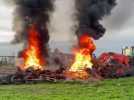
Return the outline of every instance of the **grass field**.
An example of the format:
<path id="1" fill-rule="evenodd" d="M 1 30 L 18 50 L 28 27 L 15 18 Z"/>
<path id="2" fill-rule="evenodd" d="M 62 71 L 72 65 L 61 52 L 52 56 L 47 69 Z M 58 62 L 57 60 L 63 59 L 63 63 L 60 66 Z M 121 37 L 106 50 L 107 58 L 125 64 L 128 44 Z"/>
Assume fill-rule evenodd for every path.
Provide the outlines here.
<path id="1" fill-rule="evenodd" d="M 134 77 L 130 77 L 132 78 L 123 78 L 119 79 L 107 80 L 99 82 L 93 82 L 89 84 L 88 82 L 88 84 L 76 82 L 66 83 L 62 82 L 56 83 L 49 83 L 25 85 L 0 85 L 0 100 L 134 100 Z"/>

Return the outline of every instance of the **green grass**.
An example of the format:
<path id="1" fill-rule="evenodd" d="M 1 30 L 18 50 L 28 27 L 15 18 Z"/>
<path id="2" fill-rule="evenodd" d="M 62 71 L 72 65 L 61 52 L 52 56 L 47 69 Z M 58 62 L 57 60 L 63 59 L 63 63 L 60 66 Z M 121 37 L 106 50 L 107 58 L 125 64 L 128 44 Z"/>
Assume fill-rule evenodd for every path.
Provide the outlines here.
<path id="1" fill-rule="evenodd" d="M 119 79 L 107 80 L 99 82 L 94 82 L 86 84 L 77 82 L 73 83 L 64 83 L 66 82 L 52 83 L 35 84 L 19 85 L 0 85 L 0 100 L 134 100 L 134 77 L 130 77 L 132 78 L 123 78 Z"/>

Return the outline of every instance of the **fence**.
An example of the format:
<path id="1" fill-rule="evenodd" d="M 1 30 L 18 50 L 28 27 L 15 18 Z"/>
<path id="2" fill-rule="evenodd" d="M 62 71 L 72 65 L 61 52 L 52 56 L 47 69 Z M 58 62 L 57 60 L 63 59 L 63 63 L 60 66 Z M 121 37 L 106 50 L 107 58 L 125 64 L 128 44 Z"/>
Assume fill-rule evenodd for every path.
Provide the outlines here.
<path id="1" fill-rule="evenodd" d="M 17 57 L 13 56 L 0 56 L 0 65 L 6 65 L 11 64 L 15 64 L 15 58 Z"/>

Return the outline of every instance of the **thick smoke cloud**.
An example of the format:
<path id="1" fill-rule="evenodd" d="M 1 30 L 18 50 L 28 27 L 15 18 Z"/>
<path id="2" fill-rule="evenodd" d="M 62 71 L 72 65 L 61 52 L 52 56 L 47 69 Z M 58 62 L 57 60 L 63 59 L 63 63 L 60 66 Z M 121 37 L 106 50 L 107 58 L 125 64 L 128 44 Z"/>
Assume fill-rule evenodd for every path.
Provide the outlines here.
<path id="1" fill-rule="evenodd" d="M 86 33 L 87 33 L 95 39 L 98 39 L 103 36 L 106 30 L 99 22 L 99 21 L 103 19 L 103 17 L 110 14 L 112 9 L 116 4 L 116 0 L 76 0 L 76 8 L 78 12 L 77 15 L 77 19 L 79 22 L 78 28 L 76 32 L 76 33 L 78 36 L 78 38 L 81 34 Z"/>
<path id="2" fill-rule="evenodd" d="M 28 36 L 27 34 L 27 30 L 29 26 L 35 23 L 37 27 L 37 29 L 40 35 L 40 38 L 42 45 L 46 46 L 49 40 L 49 37 L 47 25 L 49 21 L 50 16 L 50 12 L 54 10 L 53 6 L 54 2 L 54 0 L 14 0 L 14 1 L 16 5 L 16 9 L 14 15 L 15 15 L 14 20 L 14 29 L 16 32 L 15 38 L 14 41 L 16 43 L 23 42 L 27 41 Z M 103 17 L 110 14 L 112 9 L 116 4 L 116 0 L 75 0 L 75 5 L 77 12 L 76 14 L 77 20 L 79 24 L 77 28 L 75 33 L 76 33 L 78 37 L 82 34 L 85 33 L 87 33 L 95 39 L 100 39 L 98 38 L 102 37 L 105 32 L 105 28 L 98 22 L 103 19 Z M 64 20 L 65 22 L 67 21 L 65 20 Z M 75 10 L 74 8 L 73 10 Z"/>
<path id="3" fill-rule="evenodd" d="M 43 48 L 46 48 L 47 44 L 49 40 L 49 36 L 48 31 L 47 24 L 49 21 L 49 12 L 52 11 L 53 11 L 53 4 L 52 0 L 15 0 L 14 2 L 16 5 L 16 9 L 14 13 L 15 14 L 14 21 L 14 29 L 16 32 L 15 38 L 14 41 L 16 43 L 22 42 L 27 43 L 28 37 L 28 33 L 27 33 L 30 26 L 34 24 L 36 25 L 36 29 L 37 29 L 39 35 L 38 36 L 38 37 L 40 41 L 40 45 L 45 47 L 41 47 Z"/>
<path id="4" fill-rule="evenodd" d="M 49 12 L 53 10 L 53 7 L 52 0 L 16 0 L 14 1 L 16 5 L 16 6 L 14 21 L 14 28 L 17 34 L 16 35 L 15 42 L 20 42 L 28 38 L 27 35 L 27 31 L 28 27 L 32 24 L 36 24 L 37 26 L 37 30 L 38 30 L 41 37 L 42 38 L 44 38 L 44 42 L 47 43 L 49 39 L 48 31 L 47 28 L 47 24 L 49 20 Z"/>

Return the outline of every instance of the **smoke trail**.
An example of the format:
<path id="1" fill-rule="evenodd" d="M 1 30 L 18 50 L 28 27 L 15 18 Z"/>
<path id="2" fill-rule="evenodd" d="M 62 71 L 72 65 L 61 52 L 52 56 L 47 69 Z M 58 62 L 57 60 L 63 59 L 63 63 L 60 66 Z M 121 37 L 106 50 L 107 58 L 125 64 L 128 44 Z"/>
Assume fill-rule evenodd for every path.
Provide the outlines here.
<path id="1" fill-rule="evenodd" d="M 40 41 L 40 45 L 45 46 L 42 48 L 46 48 L 47 44 L 49 40 L 49 36 L 48 31 L 47 24 L 49 21 L 49 17 L 50 13 L 49 12 L 53 11 L 53 1 L 51 0 L 15 0 L 14 2 L 16 5 L 16 9 L 14 15 L 15 13 L 14 22 L 14 29 L 16 32 L 15 38 L 14 41 L 15 43 L 22 42 L 27 42 L 28 38 L 28 29 L 31 25 L 36 24 L 36 28 L 39 34 L 38 37 Z"/>
<path id="2" fill-rule="evenodd" d="M 102 20 L 105 15 L 109 15 L 110 14 L 112 9 L 116 4 L 116 0 L 76 0 L 76 8 L 78 12 L 77 15 L 77 20 L 79 21 L 79 25 L 77 29 L 76 33 L 78 36 L 78 38 L 81 34 L 86 33 L 87 33 L 95 39 L 98 39 L 103 36 L 106 30 L 105 29 L 99 22 L 101 20 Z"/>

